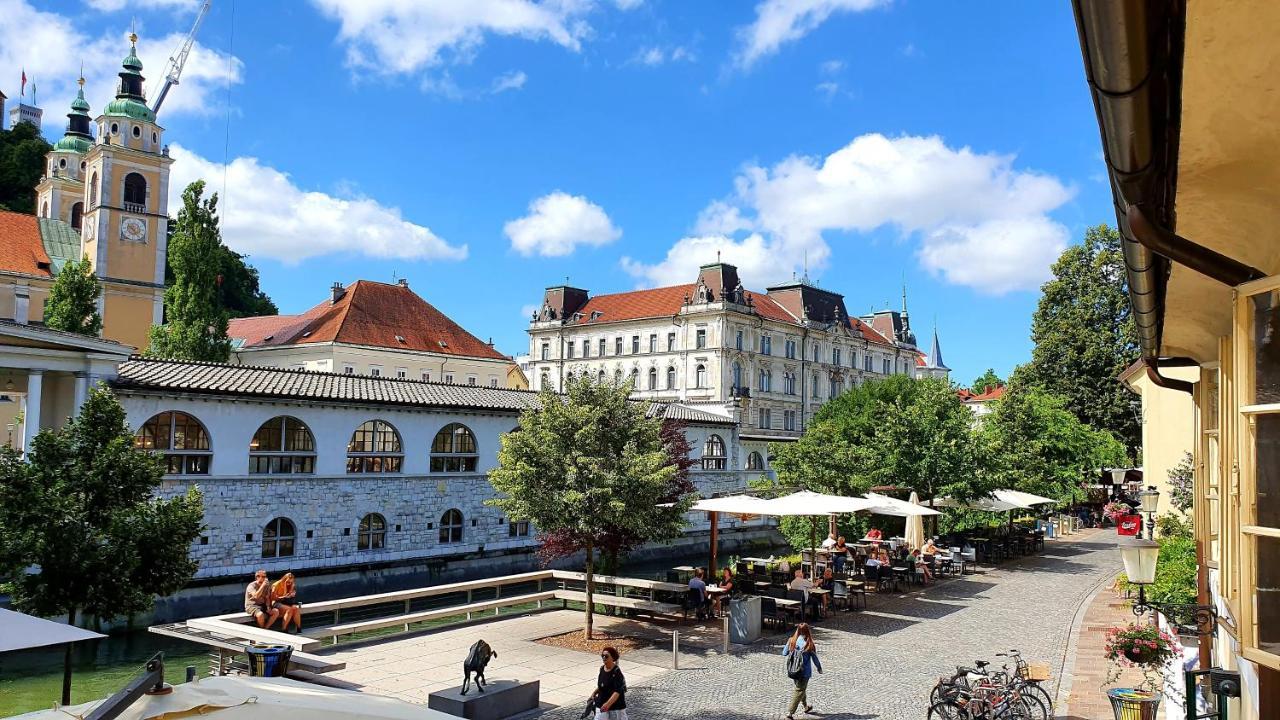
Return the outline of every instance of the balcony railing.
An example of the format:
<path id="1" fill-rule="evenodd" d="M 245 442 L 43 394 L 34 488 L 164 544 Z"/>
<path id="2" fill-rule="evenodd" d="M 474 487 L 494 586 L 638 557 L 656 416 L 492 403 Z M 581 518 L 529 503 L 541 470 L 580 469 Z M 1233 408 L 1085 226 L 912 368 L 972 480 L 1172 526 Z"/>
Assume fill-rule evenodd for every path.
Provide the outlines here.
<path id="1" fill-rule="evenodd" d="M 123 207 L 126 212 L 141 213 L 145 213 L 146 209 L 145 204 L 138 203 L 124 202 Z"/>

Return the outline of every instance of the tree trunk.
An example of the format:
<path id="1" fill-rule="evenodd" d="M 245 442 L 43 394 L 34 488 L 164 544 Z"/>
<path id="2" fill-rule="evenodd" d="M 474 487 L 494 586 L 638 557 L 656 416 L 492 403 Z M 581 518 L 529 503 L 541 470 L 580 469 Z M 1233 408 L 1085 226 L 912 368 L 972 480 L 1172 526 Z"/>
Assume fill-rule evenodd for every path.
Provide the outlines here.
<path id="1" fill-rule="evenodd" d="M 69 642 L 64 644 L 64 658 L 63 679 L 61 703 L 66 706 L 71 704 L 72 657 L 72 643 Z M 75 626 L 76 610 L 77 609 L 73 608 L 69 611 L 68 618 L 68 625 Z"/>
<path id="2" fill-rule="evenodd" d="M 586 547 L 586 561 L 585 570 L 586 592 L 585 625 L 584 631 L 586 640 L 591 640 L 592 636 L 593 614 L 593 598 L 594 586 L 593 571 L 594 549 L 592 544 L 588 543 Z"/>

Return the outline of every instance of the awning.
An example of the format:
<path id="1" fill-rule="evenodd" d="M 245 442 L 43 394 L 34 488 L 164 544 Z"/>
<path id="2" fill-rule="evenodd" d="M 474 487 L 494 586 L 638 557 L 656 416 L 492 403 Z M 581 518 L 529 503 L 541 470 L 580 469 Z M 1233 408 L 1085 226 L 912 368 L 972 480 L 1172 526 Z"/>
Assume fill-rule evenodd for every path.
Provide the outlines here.
<path id="1" fill-rule="evenodd" d="M 216 720 L 328 720 L 364 718 L 371 720 L 457 720 L 452 715 L 393 698 L 349 690 L 337 689 L 281 678 L 221 676 L 175 685 L 171 694 L 154 696 L 144 695 L 117 716 L 122 720 L 148 720 L 162 718 L 210 716 Z M 17 716 L 9 720 L 67 720 L 86 716 L 104 701 L 100 700 L 57 710 L 44 710 Z"/>
<path id="2" fill-rule="evenodd" d="M 106 637 L 105 635 L 65 624 L 5 609 L 0 609 L 0 652 L 5 652 L 63 644 Z"/>
<path id="3" fill-rule="evenodd" d="M 908 517 L 934 515 L 941 515 L 939 511 L 920 505 L 875 493 L 867 493 L 865 497 L 871 505 L 866 509 L 874 514 L 902 517 Z"/>

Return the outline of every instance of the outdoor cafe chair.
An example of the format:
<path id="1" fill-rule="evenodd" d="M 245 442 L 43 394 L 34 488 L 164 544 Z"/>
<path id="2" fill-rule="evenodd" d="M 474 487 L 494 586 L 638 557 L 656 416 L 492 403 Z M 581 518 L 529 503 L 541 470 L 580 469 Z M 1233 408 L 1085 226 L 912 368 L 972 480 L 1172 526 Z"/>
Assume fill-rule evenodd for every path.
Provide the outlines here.
<path id="1" fill-rule="evenodd" d="M 781 627 L 785 622 L 785 618 L 779 613 L 775 598 L 767 596 L 761 596 L 761 609 L 762 621 L 776 625 Z"/>

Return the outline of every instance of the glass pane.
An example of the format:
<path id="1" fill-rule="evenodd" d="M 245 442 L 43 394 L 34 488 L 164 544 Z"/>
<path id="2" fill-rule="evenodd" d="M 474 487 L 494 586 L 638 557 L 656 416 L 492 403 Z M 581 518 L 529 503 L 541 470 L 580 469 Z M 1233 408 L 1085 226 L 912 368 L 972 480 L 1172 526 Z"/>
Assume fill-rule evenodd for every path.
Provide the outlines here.
<path id="1" fill-rule="evenodd" d="M 254 451 L 277 451 L 281 449 L 282 429 L 284 418 L 273 418 L 262 425 L 251 440 L 250 449 Z"/>
<path id="2" fill-rule="evenodd" d="M 364 550 L 368 550 L 370 546 L 370 536 L 366 533 L 361 533 L 358 537 L 357 549 L 362 551 Z"/>
<path id="3" fill-rule="evenodd" d="M 314 440 L 308 428 L 300 422 L 288 417 L 285 421 L 286 425 L 285 442 L 284 450 L 307 452 L 314 451 Z"/>
<path id="4" fill-rule="evenodd" d="M 1254 307 L 1254 330 L 1255 384 L 1253 404 L 1266 404 L 1280 402 L 1280 313 L 1277 313 L 1277 306 L 1280 302 L 1280 291 L 1274 290 L 1253 297 Z"/>
<path id="5" fill-rule="evenodd" d="M 1205 405 L 1203 419 L 1205 430 L 1215 430 L 1219 428 L 1219 379 L 1217 369 L 1204 372 L 1204 397 Z"/>
<path id="6" fill-rule="evenodd" d="M 278 545 L 279 551 L 278 553 L 280 557 L 286 557 L 294 555 L 294 541 L 291 537 L 287 539 L 281 539 Z"/>
<path id="7" fill-rule="evenodd" d="M 1256 417 L 1256 425 L 1255 448 L 1257 465 L 1256 474 L 1256 494 L 1257 524 L 1265 527 L 1280 528 L 1280 415 L 1261 415 Z"/>
<path id="8" fill-rule="evenodd" d="M 1280 538 L 1255 536 L 1256 550 L 1256 570 L 1257 588 L 1254 606 L 1256 610 L 1256 625 L 1259 648 L 1267 652 L 1280 655 Z"/>

